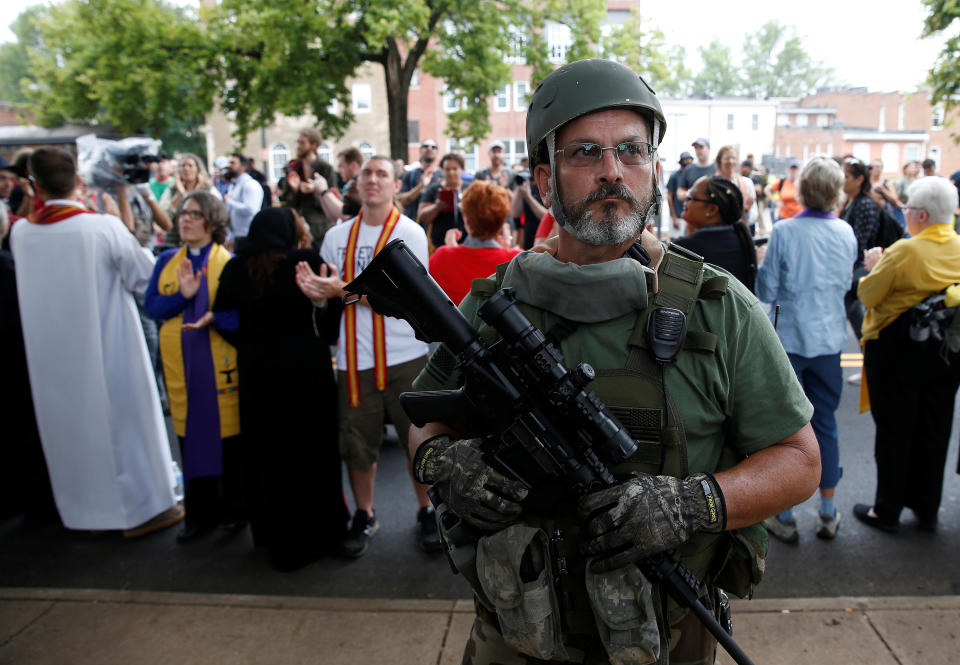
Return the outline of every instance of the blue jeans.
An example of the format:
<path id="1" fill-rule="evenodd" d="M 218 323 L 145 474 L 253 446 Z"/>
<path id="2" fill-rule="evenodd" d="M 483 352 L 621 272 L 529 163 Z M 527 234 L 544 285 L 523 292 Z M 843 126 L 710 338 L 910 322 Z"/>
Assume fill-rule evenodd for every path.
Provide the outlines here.
<path id="1" fill-rule="evenodd" d="M 788 352 L 788 357 L 807 397 L 815 408 L 811 422 L 820 448 L 822 472 L 819 487 L 823 489 L 835 488 L 842 476 L 842 468 L 839 463 L 838 429 L 835 413 L 839 405 L 843 384 L 843 379 L 839 353 L 808 358 Z"/>

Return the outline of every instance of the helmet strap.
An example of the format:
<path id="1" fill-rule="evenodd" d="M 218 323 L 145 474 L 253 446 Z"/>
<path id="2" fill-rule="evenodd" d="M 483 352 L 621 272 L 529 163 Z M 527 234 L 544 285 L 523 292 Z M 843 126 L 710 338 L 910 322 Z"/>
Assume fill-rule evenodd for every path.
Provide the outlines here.
<path id="1" fill-rule="evenodd" d="M 549 182 L 551 189 L 551 203 L 550 210 L 559 226 L 561 227 L 565 226 L 566 220 L 566 216 L 561 205 L 556 175 L 555 139 L 556 141 L 555 131 L 551 131 L 545 138 L 547 144 L 549 160 L 551 171 Z"/>

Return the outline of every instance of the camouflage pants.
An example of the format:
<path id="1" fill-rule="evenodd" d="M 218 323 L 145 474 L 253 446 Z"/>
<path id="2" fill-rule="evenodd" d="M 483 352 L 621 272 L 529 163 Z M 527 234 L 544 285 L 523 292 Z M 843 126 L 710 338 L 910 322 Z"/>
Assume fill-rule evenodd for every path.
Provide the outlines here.
<path id="1" fill-rule="evenodd" d="M 478 611 L 465 649 L 461 665 L 557 665 L 558 661 L 546 661 L 519 653 L 505 643 L 498 629 L 483 612 Z M 669 665 L 714 665 L 717 643 L 709 632 L 692 613 L 688 614 L 670 629 L 671 645 Z M 564 665 L 610 665 L 607 655 L 598 639 L 580 639 L 576 649 L 568 643 L 567 647 L 572 660 L 564 661 Z"/>

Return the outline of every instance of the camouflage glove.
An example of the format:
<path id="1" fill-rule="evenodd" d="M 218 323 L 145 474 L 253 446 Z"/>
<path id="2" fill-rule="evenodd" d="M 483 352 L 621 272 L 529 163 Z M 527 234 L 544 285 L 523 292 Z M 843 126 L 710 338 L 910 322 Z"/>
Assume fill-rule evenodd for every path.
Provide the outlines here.
<path id="1" fill-rule="evenodd" d="M 621 567 L 653 554 L 677 547 L 698 531 L 721 532 L 726 526 L 726 509 L 722 492 L 712 475 L 699 473 L 685 479 L 640 474 L 621 484 L 581 497 L 578 508 L 580 517 L 585 520 L 583 552 L 585 556 L 598 558 L 592 564 L 593 572 L 603 572 Z"/>
<path id="2" fill-rule="evenodd" d="M 479 440 L 455 440 L 447 435 L 439 435 L 422 443 L 414 456 L 413 465 L 414 475 L 419 482 L 434 485 L 449 508 L 456 514 L 474 527 L 487 531 L 499 530 L 517 520 L 522 508 L 520 504 L 529 492 L 520 482 L 506 477 L 488 465 L 483 459 L 477 446 Z"/>

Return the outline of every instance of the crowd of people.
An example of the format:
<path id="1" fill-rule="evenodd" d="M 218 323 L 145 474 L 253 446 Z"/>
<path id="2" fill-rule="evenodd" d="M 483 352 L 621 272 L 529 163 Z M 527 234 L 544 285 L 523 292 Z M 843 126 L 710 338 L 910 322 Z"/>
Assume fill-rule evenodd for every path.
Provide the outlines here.
<path id="1" fill-rule="evenodd" d="M 530 160 L 507 166 L 502 143 L 490 145 L 489 166 L 470 175 L 459 152 L 440 155 L 435 140 L 422 140 L 414 165 L 347 147 L 332 165 L 318 156 L 320 133 L 305 127 L 280 181 L 271 184 L 242 153 L 215 159 L 212 176 L 194 153 L 160 160 L 149 181 L 92 193 L 78 177 L 76 159 L 64 149 L 40 148 L 13 164 L 0 160 L 4 245 L 2 268 L 3 342 L 12 355 L 5 403 L 17 405 L 18 492 L 4 492 L 4 514 L 27 509 L 76 530 L 117 530 L 133 538 L 182 522 L 176 541 L 184 545 L 218 529 L 250 531 L 278 570 L 297 569 L 324 555 L 361 557 L 379 529 L 375 500 L 377 461 L 388 418 L 408 455 L 420 547 L 431 553 L 444 549 L 427 486 L 433 484 L 453 511 L 490 534 L 480 539 L 487 565 L 478 562 L 477 616 L 469 648 L 500 655 L 517 651 L 545 659 L 600 647 L 589 640 L 531 639 L 505 604 L 501 566 L 509 558 L 528 582 L 546 571 L 543 529 L 578 532 L 582 547 L 564 559 L 591 573 L 570 591 L 557 626 L 607 611 L 597 589 L 616 587 L 650 595 L 622 567 L 642 556 L 677 547 L 695 575 L 717 581 L 737 546 L 754 565 L 762 526 L 786 543 L 800 540 L 794 508 L 820 486 L 816 536 L 835 539 L 841 522 L 834 496 L 843 472 L 836 415 L 844 380 L 840 362 L 850 324 L 866 353 L 859 390 L 876 423 L 877 490 L 873 501 L 852 507 L 857 520 L 886 532 L 898 532 L 903 507 L 914 510 L 920 530 L 936 530 L 955 396 L 960 383 L 960 322 L 948 319 L 960 298 L 945 292 L 960 281 L 957 187 L 908 163 L 898 181 L 883 180 L 883 165 L 846 156 L 794 161 L 774 180 L 733 145 L 722 146 L 711 163 L 709 139 L 697 138 L 664 185 L 654 165 L 666 123 L 655 94 L 628 68 L 604 61 L 581 61 L 553 73 L 533 95 L 527 125 Z M 444 345 L 431 352 L 406 321 L 382 316 L 346 290 L 390 240 L 402 239 L 453 302 L 482 330 L 476 311 L 499 287 L 510 286 L 572 368 L 583 359 L 599 370 L 590 388 L 621 414 L 641 452 L 615 469 L 628 480 L 602 491 L 564 498 L 547 520 L 521 506 L 531 489 L 495 467 L 445 422 L 413 426 L 398 399 L 405 390 L 456 388 L 462 380 L 456 359 Z M 664 307 L 685 317 L 690 332 L 678 362 L 651 355 L 641 333 Z M 698 659 L 715 646 L 683 611 L 665 604 L 666 618 L 646 618 L 681 635 L 670 658 Z M 184 493 L 180 502 L 164 416 L 170 415 L 182 466 Z M 662 239 L 653 235 L 662 187 L 672 221 Z M 622 648 L 629 636 L 599 635 L 603 650 Z M 730 582 L 743 595 L 760 579 L 750 576 Z M 592 81 L 589 92 L 569 87 L 573 73 Z M 656 653 L 662 644 L 646 635 L 637 647 Z M 575 95 L 568 104 L 552 105 L 553 95 Z M 341 484 L 345 465 L 353 512 Z M 706 604 L 720 606 L 712 586 Z M 668 501 L 678 514 L 660 514 Z"/>

